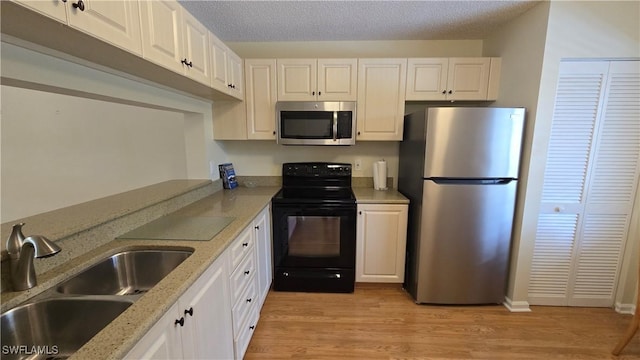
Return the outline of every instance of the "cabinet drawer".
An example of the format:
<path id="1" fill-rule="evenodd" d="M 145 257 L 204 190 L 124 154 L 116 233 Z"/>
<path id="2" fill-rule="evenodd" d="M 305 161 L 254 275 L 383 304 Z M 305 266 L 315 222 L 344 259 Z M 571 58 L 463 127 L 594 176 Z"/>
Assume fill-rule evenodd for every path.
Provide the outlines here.
<path id="1" fill-rule="evenodd" d="M 254 281 L 255 277 L 254 275 L 255 271 L 255 258 L 254 254 L 249 254 L 232 274 L 231 277 L 231 286 L 232 303 L 236 303 L 243 291 L 247 285 Z"/>
<path id="2" fill-rule="evenodd" d="M 253 235 L 252 226 L 248 226 L 238 237 L 230 247 L 231 261 L 231 272 L 233 272 L 238 266 L 243 259 L 245 255 L 253 251 L 253 246 L 254 242 Z"/>
<path id="3" fill-rule="evenodd" d="M 254 332 L 258 322 L 259 317 L 259 313 L 255 307 L 251 312 L 248 319 L 245 323 L 240 330 L 239 335 L 236 337 L 234 342 L 235 346 L 235 351 L 236 359 L 241 359 L 243 358 L 251 338 Z"/>
<path id="4" fill-rule="evenodd" d="M 250 313 L 251 313 L 252 309 L 256 308 L 258 303 L 256 287 L 256 282 L 252 280 L 249 285 L 238 299 L 234 306 L 232 311 L 233 317 L 234 333 L 234 337 L 237 337 L 240 331 L 242 325 L 246 320 Z"/>

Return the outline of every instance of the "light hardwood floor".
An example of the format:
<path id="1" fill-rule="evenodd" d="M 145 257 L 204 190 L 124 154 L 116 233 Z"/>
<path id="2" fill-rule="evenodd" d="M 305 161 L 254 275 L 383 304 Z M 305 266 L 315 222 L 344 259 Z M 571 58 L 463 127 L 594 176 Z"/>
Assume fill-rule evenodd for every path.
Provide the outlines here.
<path id="1" fill-rule="evenodd" d="M 512 313 L 502 306 L 442 306 L 416 305 L 398 284 L 357 284 L 354 294 L 299 293 L 271 291 L 268 295 L 258 324 L 244 359 L 523 359 L 640 359 L 640 337 L 635 337 L 618 357 L 611 355 L 611 351 L 627 327 L 632 316 L 618 314 L 609 308 L 533 307 L 530 313 Z"/>

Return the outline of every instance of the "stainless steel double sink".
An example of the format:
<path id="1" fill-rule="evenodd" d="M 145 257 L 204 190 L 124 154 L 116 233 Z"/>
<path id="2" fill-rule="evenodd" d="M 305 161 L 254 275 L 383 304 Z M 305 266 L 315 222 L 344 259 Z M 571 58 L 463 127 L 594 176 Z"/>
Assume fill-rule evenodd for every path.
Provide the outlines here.
<path id="1" fill-rule="evenodd" d="M 129 307 L 141 296 L 159 282 L 192 254 L 193 250 L 169 248 L 161 249 L 139 249 L 123 251 L 107 257 L 81 272 L 26 302 L 1 314 L 0 318 L 2 353 L 2 359 L 64 359 L 70 356 Z"/>

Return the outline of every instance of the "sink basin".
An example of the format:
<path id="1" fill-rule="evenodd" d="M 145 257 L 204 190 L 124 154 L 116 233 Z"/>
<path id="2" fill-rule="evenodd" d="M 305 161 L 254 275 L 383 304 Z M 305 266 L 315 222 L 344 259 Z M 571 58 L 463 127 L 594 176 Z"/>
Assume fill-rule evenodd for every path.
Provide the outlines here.
<path id="1" fill-rule="evenodd" d="M 84 295 L 131 295 L 144 293 L 160 281 L 192 254 L 193 251 L 181 250 L 132 250 L 114 254 L 57 286 L 57 292 L 65 294 Z"/>
<path id="2" fill-rule="evenodd" d="M 70 356 L 131 305 L 132 301 L 120 301 L 74 298 L 60 298 L 39 301 L 19 306 L 2 314 L 0 319 L 1 327 L 2 359 L 64 359 Z"/>

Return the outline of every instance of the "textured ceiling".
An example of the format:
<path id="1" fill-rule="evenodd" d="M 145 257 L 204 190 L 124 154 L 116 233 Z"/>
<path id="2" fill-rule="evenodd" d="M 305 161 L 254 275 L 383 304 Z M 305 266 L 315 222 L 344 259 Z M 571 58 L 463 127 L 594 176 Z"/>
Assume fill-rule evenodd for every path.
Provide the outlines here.
<path id="1" fill-rule="evenodd" d="M 539 1 L 455 1 L 296 1 L 203 1 L 183 0 L 179 2 L 223 41 L 239 42 L 292 41 L 403 40 L 429 40 L 480 39 L 499 26 L 534 6 Z"/>

